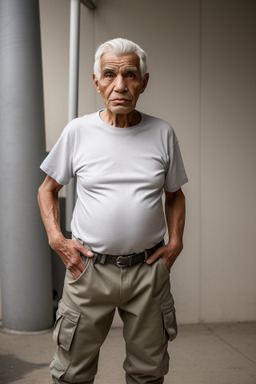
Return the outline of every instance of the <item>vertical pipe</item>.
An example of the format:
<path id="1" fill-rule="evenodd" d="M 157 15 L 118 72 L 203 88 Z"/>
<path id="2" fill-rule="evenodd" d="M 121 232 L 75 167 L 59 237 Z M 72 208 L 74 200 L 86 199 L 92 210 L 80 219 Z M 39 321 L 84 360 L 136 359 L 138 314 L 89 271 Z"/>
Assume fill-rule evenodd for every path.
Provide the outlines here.
<path id="1" fill-rule="evenodd" d="M 69 68 L 69 104 L 68 117 L 69 121 L 77 117 L 78 113 L 78 92 L 79 70 L 79 46 L 80 38 L 79 40 L 80 32 L 80 0 L 71 0 L 70 5 L 70 45 Z M 70 223 L 72 218 L 73 210 L 75 202 L 75 181 L 73 178 L 67 187 L 66 208 L 66 227 L 67 231 L 70 231 Z"/>
<path id="2" fill-rule="evenodd" d="M 43 179 L 43 174 L 39 171 L 39 166 L 45 156 L 44 114 L 40 30 L 39 7 L 38 0 L 0 0 L 0 161 L 1 173 L 0 196 L 0 248 L 2 308 L 3 324 L 5 328 L 14 331 L 21 331 L 35 332 L 50 328 L 53 320 L 51 270 L 51 261 L 48 243 L 40 217 L 37 201 L 37 190 Z"/>

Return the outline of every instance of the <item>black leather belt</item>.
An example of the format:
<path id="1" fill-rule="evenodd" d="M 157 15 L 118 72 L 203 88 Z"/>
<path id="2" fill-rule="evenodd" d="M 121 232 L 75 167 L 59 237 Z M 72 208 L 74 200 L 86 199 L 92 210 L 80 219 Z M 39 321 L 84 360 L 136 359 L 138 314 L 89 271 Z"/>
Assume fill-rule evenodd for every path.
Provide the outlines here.
<path id="1" fill-rule="evenodd" d="M 94 263 L 98 262 L 101 264 L 109 263 L 114 264 L 121 268 L 127 267 L 131 266 L 140 262 L 145 262 L 156 250 L 164 245 L 164 240 L 159 243 L 151 248 L 141 252 L 127 255 L 115 255 L 101 254 L 94 252 Z"/>

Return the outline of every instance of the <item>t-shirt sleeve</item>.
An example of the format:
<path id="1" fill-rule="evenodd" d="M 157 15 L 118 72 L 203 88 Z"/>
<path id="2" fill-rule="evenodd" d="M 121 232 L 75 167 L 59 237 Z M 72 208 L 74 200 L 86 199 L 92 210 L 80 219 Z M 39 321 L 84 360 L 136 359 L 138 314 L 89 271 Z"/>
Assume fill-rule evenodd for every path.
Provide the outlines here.
<path id="1" fill-rule="evenodd" d="M 65 185 L 69 183 L 72 177 L 74 177 L 73 172 L 73 153 L 74 147 L 72 144 L 72 131 L 68 125 L 63 131 L 60 137 L 55 145 L 43 162 L 40 167 L 45 173 L 51 177 L 61 185 Z"/>
<path id="2" fill-rule="evenodd" d="M 174 133 L 173 139 L 174 145 L 170 148 L 169 153 L 169 161 L 166 173 L 164 188 L 166 190 L 170 192 L 174 192 L 178 190 L 182 185 L 188 182 L 188 180 L 184 166 L 182 157 L 178 141 Z"/>

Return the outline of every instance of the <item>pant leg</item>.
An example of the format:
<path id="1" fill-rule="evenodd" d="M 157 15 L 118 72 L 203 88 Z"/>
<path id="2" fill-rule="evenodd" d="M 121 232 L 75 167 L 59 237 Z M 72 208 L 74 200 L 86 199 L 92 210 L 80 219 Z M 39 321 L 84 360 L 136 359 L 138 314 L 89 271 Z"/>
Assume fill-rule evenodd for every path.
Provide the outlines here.
<path id="1" fill-rule="evenodd" d="M 57 350 L 50 366 L 50 371 L 53 377 L 54 383 L 69 383 L 92 384 L 97 371 L 99 354 L 100 348 L 108 333 L 112 322 L 116 306 L 114 302 L 115 298 L 111 291 L 115 289 L 115 276 L 102 276 L 97 264 L 94 265 L 92 259 L 86 259 L 86 267 L 82 275 L 75 281 L 70 272 L 67 270 L 64 285 L 63 296 L 58 308 L 57 315 L 53 337 L 57 345 Z M 101 271 L 108 273 L 102 265 Z"/>
<path id="2" fill-rule="evenodd" d="M 130 297 L 119 306 L 119 312 L 124 324 L 124 336 L 126 343 L 126 349 L 127 355 L 124 364 L 124 368 L 126 372 L 126 380 L 127 384 L 162 384 L 164 375 L 168 372 L 169 366 L 169 357 L 167 349 L 168 340 L 172 340 L 176 337 L 177 331 L 177 326 L 173 298 L 170 292 L 170 285 L 169 274 L 162 260 L 159 260 L 150 266 L 144 263 L 137 265 L 126 270 L 127 275 L 126 280 L 130 282 Z"/>
<path id="3" fill-rule="evenodd" d="M 54 377 L 52 377 L 52 383 L 55 384 L 70 384 L 61 380 L 59 380 Z M 94 382 L 94 378 L 92 381 L 88 381 L 81 383 L 84 384 L 93 384 Z"/>

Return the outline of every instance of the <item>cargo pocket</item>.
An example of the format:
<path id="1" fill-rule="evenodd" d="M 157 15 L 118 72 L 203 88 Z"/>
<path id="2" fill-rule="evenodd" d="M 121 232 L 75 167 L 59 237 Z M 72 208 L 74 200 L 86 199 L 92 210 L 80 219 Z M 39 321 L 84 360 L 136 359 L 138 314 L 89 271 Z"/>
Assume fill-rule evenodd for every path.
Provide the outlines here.
<path id="1" fill-rule="evenodd" d="M 177 323 L 176 318 L 176 312 L 174 306 L 174 302 L 172 296 L 170 296 L 166 301 L 161 304 L 161 308 L 165 330 L 168 336 L 168 340 L 171 341 L 175 339 L 177 335 L 178 331 Z"/>
<path id="2" fill-rule="evenodd" d="M 55 325 L 53 335 L 53 339 L 57 345 L 67 351 L 69 351 L 77 328 L 80 317 L 80 314 L 69 307 L 65 305 L 64 301 L 60 301 L 57 313 Z"/>
<path id="3" fill-rule="evenodd" d="M 80 317 L 80 313 L 77 312 L 68 306 L 61 300 L 58 307 L 54 329 L 53 334 L 53 341 L 57 344 L 58 348 L 51 363 L 50 367 L 50 371 L 53 376 L 59 379 L 63 377 L 67 371 L 70 365 L 70 351 L 74 337 L 75 333 L 77 329 Z"/>
<path id="4" fill-rule="evenodd" d="M 55 378 L 59 379 L 63 378 L 69 367 L 70 363 L 69 358 L 63 353 L 61 351 L 57 351 L 50 365 L 49 370 L 52 376 L 57 377 Z"/>

